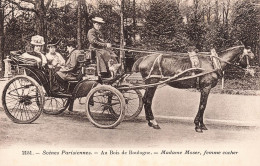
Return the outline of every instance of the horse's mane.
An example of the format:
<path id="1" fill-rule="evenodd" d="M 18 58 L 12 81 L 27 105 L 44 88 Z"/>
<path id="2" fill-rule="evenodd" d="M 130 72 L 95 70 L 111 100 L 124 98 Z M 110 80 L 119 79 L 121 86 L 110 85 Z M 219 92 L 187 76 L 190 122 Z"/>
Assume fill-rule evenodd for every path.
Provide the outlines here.
<path id="1" fill-rule="evenodd" d="M 222 53 L 220 54 L 225 53 L 232 50 L 237 48 L 244 47 L 244 45 L 237 45 L 239 46 L 234 46 L 224 50 L 219 51 L 219 53 Z"/>

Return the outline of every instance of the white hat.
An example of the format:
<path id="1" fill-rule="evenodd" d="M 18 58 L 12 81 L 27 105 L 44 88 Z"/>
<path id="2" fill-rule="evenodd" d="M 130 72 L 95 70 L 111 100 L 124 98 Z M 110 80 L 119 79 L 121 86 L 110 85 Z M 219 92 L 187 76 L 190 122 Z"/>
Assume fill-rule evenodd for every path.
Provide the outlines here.
<path id="1" fill-rule="evenodd" d="M 45 44 L 44 39 L 42 36 L 38 35 L 34 36 L 32 36 L 31 40 L 31 44 L 34 45 L 40 45 L 40 46 Z"/>
<path id="2" fill-rule="evenodd" d="M 96 17 L 92 18 L 93 23 L 94 22 L 100 23 L 104 23 L 106 22 L 102 19 L 104 18 L 99 17 Z"/>

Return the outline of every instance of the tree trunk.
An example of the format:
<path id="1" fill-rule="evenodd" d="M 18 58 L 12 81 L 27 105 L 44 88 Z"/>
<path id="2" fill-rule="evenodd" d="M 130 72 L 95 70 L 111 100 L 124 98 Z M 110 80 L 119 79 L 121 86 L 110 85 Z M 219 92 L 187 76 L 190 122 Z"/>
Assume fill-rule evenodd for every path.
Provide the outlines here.
<path id="1" fill-rule="evenodd" d="M 81 9 L 81 0 L 78 0 L 78 6 L 77 11 L 78 9 L 77 16 L 77 48 L 80 49 L 82 48 L 82 33 L 81 26 L 82 28 L 81 20 L 82 22 Z"/>
<path id="2" fill-rule="evenodd" d="M 120 32 L 120 50 L 121 48 L 120 53 L 120 63 L 122 64 L 121 69 L 123 71 L 124 71 L 124 67 L 125 53 L 122 49 L 124 48 L 124 13 L 123 15 L 124 11 L 124 0 L 121 0 L 121 4 L 120 15 L 121 19 Z"/>
<path id="3" fill-rule="evenodd" d="M 46 10 L 44 4 L 44 0 L 39 0 L 41 1 L 35 1 L 37 2 L 35 6 L 35 9 L 37 13 L 36 14 L 36 29 L 37 35 L 40 35 L 44 37 L 45 43 L 47 43 L 47 25 Z M 44 45 L 44 49 L 43 51 L 47 50 L 46 49 L 46 45 Z"/>
<path id="4" fill-rule="evenodd" d="M 215 3 L 215 23 L 217 23 L 218 25 L 219 21 L 219 5 L 218 0 L 216 0 Z"/>
<path id="5" fill-rule="evenodd" d="M 83 4 L 82 3 L 83 7 L 83 11 L 84 15 L 83 16 L 85 20 L 85 28 L 84 26 L 85 34 L 86 37 L 88 32 L 91 28 L 89 17 L 88 8 L 85 0 Z"/>
<path id="6" fill-rule="evenodd" d="M 2 7 L 2 0 L 0 0 L 0 71 L 3 71 L 3 67 L 4 51 L 4 9 Z"/>
<path id="7" fill-rule="evenodd" d="M 136 7 L 136 3 L 135 0 L 133 0 L 133 39 L 135 43 L 136 28 L 136 9 L 135 11 Z"/>

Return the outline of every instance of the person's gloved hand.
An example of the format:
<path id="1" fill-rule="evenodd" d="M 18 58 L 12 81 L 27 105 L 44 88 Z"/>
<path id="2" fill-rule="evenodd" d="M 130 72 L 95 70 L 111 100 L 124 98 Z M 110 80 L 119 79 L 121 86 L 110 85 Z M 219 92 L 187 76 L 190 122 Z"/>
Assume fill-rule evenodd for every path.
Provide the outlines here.
<path id="1" fill-rule="evenodd" d="M 109 48 L 113 47 L 112 46 L 111 43 L 106 43 L 106 47 Z"/>

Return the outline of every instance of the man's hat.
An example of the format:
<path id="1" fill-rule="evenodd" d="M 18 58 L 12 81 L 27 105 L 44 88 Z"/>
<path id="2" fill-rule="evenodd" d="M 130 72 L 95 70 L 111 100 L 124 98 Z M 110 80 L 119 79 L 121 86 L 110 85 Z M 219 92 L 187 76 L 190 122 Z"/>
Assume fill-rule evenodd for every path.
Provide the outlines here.
<path id="1" fill-rule="evenodd" d="M 42 36 L 38 35 L 34 36 L 32 36 L 31 41 L 32 46 L 33 45 L 37 45 L 41 46 L 45 44 L 44 39 Z"/>
<path id="2" fill-rule="evenodd" d="M 59 44 L 60 42 L 60 40 L 58 40 L 55 38 L 53 38 L 49 43 L 48 41 L 47 47 L 55 46 Z"/>
<path id="3" fill-rule="evenodd" d="M 69 40 L 65 42 L 65 46 L 71 46 L 76 47 L 77 43 L 75 40 Z"/>
<path id="4" fill-rule="evenodd" d="M 102 19 L 104 18 L 99 17 L 95 17 L 93 18 L 92 19 L 93 23 L 102 23 L 102 24 L 106 22 Z"/>

